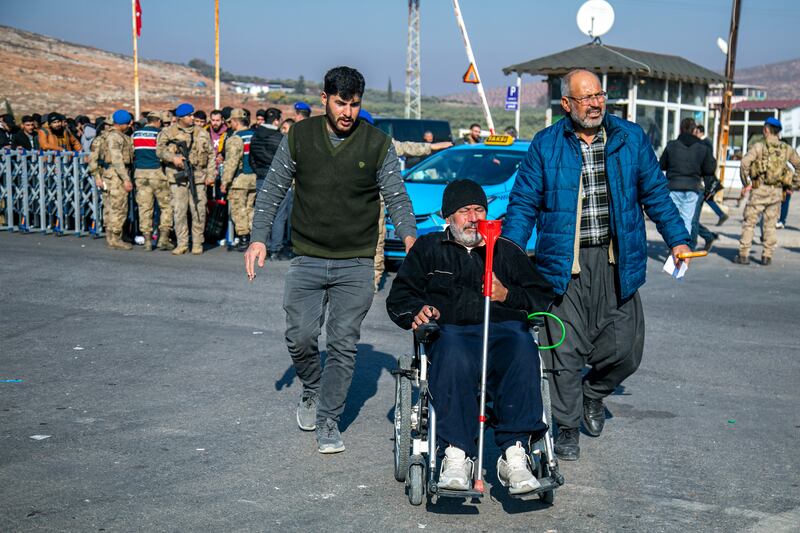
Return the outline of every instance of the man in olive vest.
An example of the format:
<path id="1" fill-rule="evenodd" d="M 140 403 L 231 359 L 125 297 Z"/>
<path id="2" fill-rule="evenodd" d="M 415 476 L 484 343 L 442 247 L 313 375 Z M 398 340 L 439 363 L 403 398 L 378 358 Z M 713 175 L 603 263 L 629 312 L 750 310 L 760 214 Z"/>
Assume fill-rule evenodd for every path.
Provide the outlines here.
<path id="1" fill-rule="evenodd" d="M 109 191 L 105 199 L 109 201 L 104 211 L 104 218 L 107 246 L 113 249 L 130 250 L 133 246 L 122 240 L 123 226 L 128 213 L 128 197 L 133 188 L 133 184 L 129 170 L 133 160 L 133 144 L 131 139 L 126 133 L 130 128 L 133 118 L 127 110 L 116 110 L 113 115 L 114 124 L 106 136 L 105 142 L 102 146 L 103 151 L 97 156 L 105 162 L 105 168 L 102 174 L 103 185 Z"/>
<path id="2" fill-rule="evenodd" d="M 244 252 L 250 244 L 250 227 L 252 223 L 254 206 L 256 194 L 256 175 L 251 165 L 250 158 L 250 143 L 254 133 L 249 128 L 249 120 L 244 110 L 238 108 L 232 110 L 229 120 L 230 127 L 235 131 L 234 135 L 229 136 L 225 144 L 224 169 L 220 191 L 228 194 L 231 216 L 236 234 L 239 239 L 238 250 Z"/>
<path id="3" fill-rule="evenodd" d="M 147 125 L 133 133 L 134 157 L 134 177 L 136 185 L 136 199 L 139 209 L 139 226 L 144 238 L 144 251 L 152 251 L 152 242 L 154 207 L 154 198 L 157 202 L 160 211 L 159 222 L 159 237 L 158 244 L 160 249 L 170 249 L 169 235 L 172 229 L 172 213 L 171 196 L 169 184 L 162 170 L 161 162 L 156 155 L 157 139 L 160 131 L 161 121 L 161 115 L 157 113 L 150 113 L 147 117 Z"/>
<path id="4" fill-rule="evenodd" d="M 209 134 L 202 128 L 194 125 L 193 117 L 194 109 L 191 104 L 182 103 L 175 110 L 176 122 L 163 130 L 158 136 L 156 152 L 158 157 L 164 165 L 165 173 L 170 183 L 177 247 L 171 252 L 175 255 L 185 254 L 189 249 L 189 230 L 187 216 L 187 209 L 192 215 L 192 254 L 203 254 L 203 247 L 206 210 L 206 185 L 213 185 L 215 176 L 215 161 L 213 147 Z M 188 149 L 189 156 L 188 162 L 182 153 Z M 193 171 L 191 176 L 186 172 L 188 166 Z M 194 188 L 196 195 L 191 192 L 190 187 Z"/>
<path id="5" fill-rule="evenodd" d="M 744 218 L 739 247 L 739 253 L 733 262 L 745 265 L 750 263 L 749 257 L 755 226 L 763 213 L 763 248 L 761 264 L 765 266 L 770 265 L 777 242 L 776 227 L 784 190 L 800 187 L 800 156 L 791 146 L 781 141 L 778 135 L 783 126 L 777 118 L 771 117 L 766 120 L 763 128 L 764 142 L 757 142 L 741 160 L 741 180 L 745 189 L 751 188 L 750 196 L 744 210 Z M 793 167 L 793 173 L 787 163 Z"/>
<path id="6" fill-rule="evenodd" d="M 408 251 L 416 239 L 416 227 L 411 205 L 400 174 L 399 162 L 390 137 L 358 117 L 364 86 L 364 78 L 356 69 L 338 66 L 326 73 L 321 97 L 326 113 L 296 123 L 281 142 L 268 172 L 265 187 L 259 191 L 251 230 L 252 242 L 245 256 L 245 266 L 249 279 L 255 279 L 255 263 L 262 268 L 268 253 L 266 247 L 277 209 L 294 179 L 294 203 L 291 215 L 292 241 L 295 254 L 285 278 L 286 337 L 288 349 L 304 390 L 295 415 L 301 430 L 315 431 L 319 453 L 336 453 L 345 450 L 338 426 L 352 378 L 361 324 L 371 305 L 374 293 L 373 278 L 373 259 L 376 251 L 381 193 L 398 234 Z M 321 365 L 318 342 L 326 305 L 327 357 L 324 370 Z"/>

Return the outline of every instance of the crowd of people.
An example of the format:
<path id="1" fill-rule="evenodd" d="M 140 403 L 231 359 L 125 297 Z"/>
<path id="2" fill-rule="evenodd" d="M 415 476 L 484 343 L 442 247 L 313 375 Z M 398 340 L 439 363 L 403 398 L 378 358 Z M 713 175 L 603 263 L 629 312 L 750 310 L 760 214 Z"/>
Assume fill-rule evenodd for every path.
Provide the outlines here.
<path id="1" fill-rule="evenodd" d="M 89 171 L 103 195 L 105 232 L 108 246 L 115 249 L 131 249 L 136 236 L 142 236 L 145 250 L 152 250 L 154 244 L 177 255 L 188 252 L 201 255 L 207 231 L 206 216 L 215 203 L 207 200 L 225 198 L 231 204 L 230 215 L 235 229 L 234 246 L 241 251 L 247 248 L 256 188 L 263 181 L 280 140 L 292 125 L 311 116 L 311 108 L 306 102 L 297 102 L 288 118 L 278 108 L 258 109 L 253 116 L 249 110 L 227 107 L 207 113 L 186 103 L 165 111 L 145 111 L 137 121 L 126 110 L 117 110 L 110 116 L 98 116 L 93 120 L 84 115 L 68 117 L 58 112 L 22 116 L 18 126 L 12 114 L 0 114 L 0 148 L 17 150 L 82 152 L 88 155 Z M 290 258 L 288 229 L 291 200 L 290 194 L 282 209 L 270 248 L 272 260 L 284 260 Z M 129 202 L 135 202 L 137 215 L 130 221 Z M 217 237 L 224 236 L 224 223 L 217 223 Z M 187 169 L 193 181 L 191 186 L 187 180 Z"/>

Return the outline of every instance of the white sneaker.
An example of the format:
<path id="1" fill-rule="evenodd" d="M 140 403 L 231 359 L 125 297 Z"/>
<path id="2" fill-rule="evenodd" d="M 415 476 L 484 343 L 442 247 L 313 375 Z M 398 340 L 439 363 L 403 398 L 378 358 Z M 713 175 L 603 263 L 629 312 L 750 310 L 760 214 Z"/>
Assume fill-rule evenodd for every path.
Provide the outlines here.
<path id="1" fill-rule="evenodd" d="M 777 222 L 776 223 L 776 229 L 784 229 L 785 227 L 784 223 L 783 223 L 779 221 Z"/>
<path id="2" fill-rule="evenodd" d="M 521 494 L 530 492 L 540 487 L 540 484 L 531 471 L 530 458 L 525 449 L 518 440 L 516 444 L 509 447 L 505 450 L 505 460 L 502 455 L 498 460 L 497 467 L 498 477 L 500 482 L 503 486 L 508 487 L 509 494 Z"/>
<path id="3" fill-rule="evenodd" d="M 445 456 L 443 460 L 438 485 L 439 488 L 451 490 L 469 490 L 471 483 L 473 468 L 473 461 L 469 458 L 467 458 L 464 451 L 453 446 L 448 446 L 445 452 Z"/>

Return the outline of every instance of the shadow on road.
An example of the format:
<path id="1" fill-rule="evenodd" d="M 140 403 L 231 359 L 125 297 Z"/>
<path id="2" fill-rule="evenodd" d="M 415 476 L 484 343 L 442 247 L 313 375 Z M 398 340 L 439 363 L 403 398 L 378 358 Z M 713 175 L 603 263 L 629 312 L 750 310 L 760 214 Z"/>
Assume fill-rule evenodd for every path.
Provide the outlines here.
<path id="1" fill-rule="evenodd" d="M 341 417 L 339 425 L 340 431 L 344 432 L 357 417 L 365 403 L 377 393 L 378 382 L 384 370 L 388 372 L 397 367 L 397 360 L 395 356 L 382 352 L 375 351 L 372 345 L 366 344 L 359 344 L 353 378 L 345 404 L 345 409 Z M 296 373 L 293 365 L 289 365 L 281 377 L 275 383 L 275 390 L 279 391 L 292 386 L 296 378 Z M 322 351 L 321 355 L 323 368 L 327 353 Z"/>
<path id="2" fill-rule="evenodd" d="M 340 420 L 339 429 L 344 432 L 358 416 L 365 403 L 377 393 L 378 381 L 384 371 L 389 372 L 397 366 L 396 356 L 375 350 L 373 346 L 368 344 L 359 344 L 353 379 L 347 398 L 344 411 Z"/>

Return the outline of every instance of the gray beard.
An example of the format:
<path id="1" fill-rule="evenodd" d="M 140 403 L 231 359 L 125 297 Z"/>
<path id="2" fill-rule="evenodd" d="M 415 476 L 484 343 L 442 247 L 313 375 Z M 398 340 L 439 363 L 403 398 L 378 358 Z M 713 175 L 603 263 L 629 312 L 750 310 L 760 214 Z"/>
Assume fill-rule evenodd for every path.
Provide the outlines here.
<path id="1" fill-rule="evenodd" d="M 480 233 L 476 231 L 474 234 L 468 233 L 456 227 L 452 223 L 449 227 L 455 241 L 464 246 L 470 248 L 476 247 L 482 242 L 483 238 Z"/>
<path id="2" fill-rule="evenodd" d="M 599 127 L 601 124 L 605 114 L 605 110 L 598 119 L 593 120 L 587 119 L 581 119 L 577 114 L 577 110 L 570 111 L 570 116 L 574 123 L 584 129 L 590 129 Z"/>

